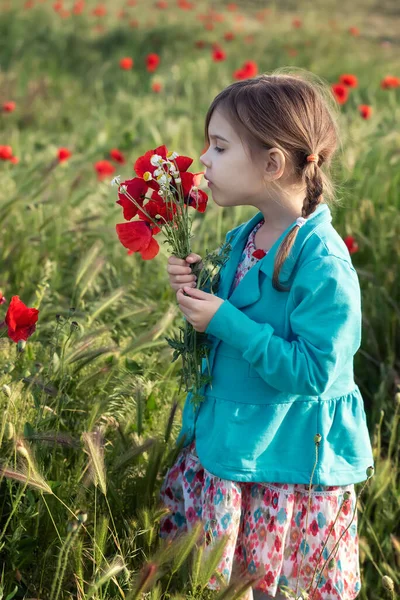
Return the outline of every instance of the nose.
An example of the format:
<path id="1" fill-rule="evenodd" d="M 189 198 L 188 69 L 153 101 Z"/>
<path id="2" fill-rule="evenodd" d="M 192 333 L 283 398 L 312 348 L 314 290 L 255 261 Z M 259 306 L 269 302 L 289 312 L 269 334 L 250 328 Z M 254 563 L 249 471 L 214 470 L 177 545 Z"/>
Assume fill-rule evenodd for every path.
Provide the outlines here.
<path id="1" fill-rule="evenodd" d="M 200 156 L 200 162 L 205 166 L 209 167 L 210 163 L 208 159 L 206 158 L 207 154 L 207 152 Z"/>

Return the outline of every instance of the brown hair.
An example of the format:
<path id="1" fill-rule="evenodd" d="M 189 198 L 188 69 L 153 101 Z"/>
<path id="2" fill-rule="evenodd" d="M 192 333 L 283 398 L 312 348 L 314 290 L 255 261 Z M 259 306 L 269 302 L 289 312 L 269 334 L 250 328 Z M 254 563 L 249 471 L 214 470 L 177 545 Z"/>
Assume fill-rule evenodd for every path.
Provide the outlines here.
<path id="1" fill-rule="evenodd" d="M 236 131 L 253 160 L 262 149 L 279 148 L 292 164 L 300 182 L 306 189 L 302 210 L 302 217 L 307 218 L 327 196 L 333 204 L 335 190 L 328 169 L 339 142 L 338 109 L 329 87 L 322 79 L 311 73 L 300 68 L 286 67 L 275 70 L 270 74 L 262 74 L 253 78 L 237 81 L 229 85 L 215 97 L 208 110 L 205 121 L 205 137 L 209 144 L 208 128 L 211 117 L 216 108 L 220 109 Z M 299 227 L 295 225 L 287 235 L 279 247 L 275 263 L 272 284 L 279 291 L 288 291 L 279 282 L 280 270 L 294 243 Z M 309 154 L 319 154 L 318 163 L 306 161 Z M 327 174 L 320 168 L 324 165 Z"/>

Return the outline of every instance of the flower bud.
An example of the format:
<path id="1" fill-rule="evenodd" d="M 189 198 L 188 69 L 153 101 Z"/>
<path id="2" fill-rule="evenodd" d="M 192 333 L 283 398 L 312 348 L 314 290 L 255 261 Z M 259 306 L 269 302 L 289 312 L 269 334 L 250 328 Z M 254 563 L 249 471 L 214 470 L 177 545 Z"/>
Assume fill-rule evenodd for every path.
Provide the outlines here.
<path id="1" fill-rule="evenodd" d="M 68 523 L 67 527 L 67 531 L 70 532 L 74 532 L 78 529 L 79 525 L 79 522 L 76 520 L 73 521 Z"/>
<path id="2" fill-rule="evenodd" d="M 2 387 L 2 390 L 4 394 L 8 397 L 11 397 L 11 388 L 6 384 L 5 383 Z"/>
<path id="3" fill-rule="evenodd" d="M 5 437 L 8 441 L 9 440 L 13 439 L 15 431 L 14 428 L 13 424 L 10 422 L 6 422 L 5 427 Z"/>
<path id="4" fill-rule="evenodd" d="M 314 437 L 314 443 L 317 445 L 319 445 L 321 441 L 322 437 L 318 432 Z"/>
<path id="5" fill-rule="evenodd" d="M 374 474 L 375 470 L 373 466 L 371 466 L 367 468 L 366 473 L 368 478 L 372 477 Z"/>
<path id="6" fill-rule="evenodd" d="M 24 340 L 19 340 L 17 344 L 17 348 L 18 352 L 22 353 L 25 349 L 26 345 L 26 341 Z"/>
<path id="7" fill-rule="evenodd" d="M 70 330 L 71 332 L 75 331 L 79 329 L 79 325 L 76 321 L 72 321 L 70 326 Z"/>
<path id="8" fill-rule="evenodd" d="M 86 512 L 81 511 L 77 514 L 77 518 L 78 520 L 81 524 L 86 522 L 88 517 L 88 516 Z"/>
<path id="9" fill-rule="evenodd" d="M 344 500 L 346 500 L 350 499 L 351 495 L 352 494 L 348 491 L 344 492 Z"/>
<path id="10" fill-rule="evenodd" d="M 394 591 L 394 583 L 392 579 L 388 576 L 387 577 L 386 575 L 382 577 L 382 584 L 384 588 L 392 592 Z"/>

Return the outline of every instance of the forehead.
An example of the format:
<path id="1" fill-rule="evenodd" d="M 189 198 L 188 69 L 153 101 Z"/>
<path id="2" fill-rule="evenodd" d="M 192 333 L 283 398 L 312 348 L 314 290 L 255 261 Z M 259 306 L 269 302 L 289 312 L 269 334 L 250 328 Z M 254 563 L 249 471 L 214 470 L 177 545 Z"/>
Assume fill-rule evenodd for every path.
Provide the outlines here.
<path id="1" fill-rule="evenodd" d="M 235 132 L 227 119 L 216 109 L 213 113 L 210 120 L 209 124 L 208 131 L 210 137 L 220 137 L 225 138 L 226 141 L 232 142 L 238 140 Z"/>

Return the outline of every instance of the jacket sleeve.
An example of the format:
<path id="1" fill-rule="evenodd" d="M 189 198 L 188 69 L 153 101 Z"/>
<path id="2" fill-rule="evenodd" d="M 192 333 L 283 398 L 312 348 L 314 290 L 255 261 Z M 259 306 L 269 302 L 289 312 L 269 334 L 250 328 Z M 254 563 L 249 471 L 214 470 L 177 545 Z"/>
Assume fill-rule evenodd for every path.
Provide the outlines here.
<path id="1" fill-rule="evenodd" d="M 292 290 L 294 306 L 289 319 L 294 339 L 290 341 L 277 336 L 269 323 L 257 323 L 227 300 L 222 303 L 210 321 L 205 332 L 213 335 L 241 351 L 243 356 L 269 385 L 283 392 L 306 395 L 321 395 L 328 389 L 348 362 L 352 360 L 361 343 L 361 296 L 357 273 L 351 263 L 332 254 L 308 262 L 300 268 L 292 284 Z"/>

